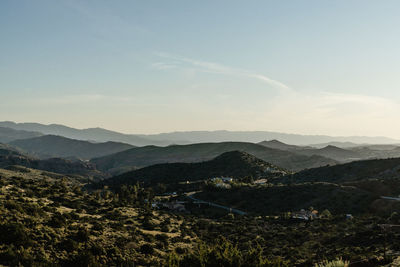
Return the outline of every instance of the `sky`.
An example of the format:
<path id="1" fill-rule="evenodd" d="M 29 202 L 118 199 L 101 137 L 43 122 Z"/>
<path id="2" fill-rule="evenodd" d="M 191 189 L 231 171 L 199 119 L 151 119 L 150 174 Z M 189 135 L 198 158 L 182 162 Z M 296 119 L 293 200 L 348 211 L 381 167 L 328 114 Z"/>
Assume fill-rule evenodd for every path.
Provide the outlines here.
<path id="1" fill-rule="evenodd" d="M 163 1 L 145 0 L 92 1 L 76 0 L 1 0 L 0 5 L 0 119 L 22 122 L 58 123 L 78 128 L 101 127 L 126 133 L 153 133 L 194 130 L 262 130 L 306 134 L 382 136 L 400 138 L 400 18 L 400 1 L 337 0 L 271 1 L 208 0 L 198 1 L 173 0 Z"/>

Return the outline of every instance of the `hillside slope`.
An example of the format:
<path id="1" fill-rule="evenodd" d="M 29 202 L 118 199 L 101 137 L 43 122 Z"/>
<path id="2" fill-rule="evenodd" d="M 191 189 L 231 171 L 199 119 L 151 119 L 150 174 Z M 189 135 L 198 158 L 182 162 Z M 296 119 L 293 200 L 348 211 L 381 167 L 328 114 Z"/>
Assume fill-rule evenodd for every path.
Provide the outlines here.
<path id="1" fill-rule="evenodd" d="M 265 141 L 258 143 L 261 145 L 266 147 L 288 151 L 299 154 L 306 155 L 310 156 L 315 155 L 321 156 L 333 159 L 340 162 L 347 162 L 364 158 L 361 154 L 356 151 L 351 150 L 338 147 L 332 145 L 328 145 L 324 147 L 320 148 L 316 148 L 310 147 L 290 145 L 284 143 L 277 140 L 273 140 L 269 141 Z"/>
<path id="2" fill-rule="evenodd" d="M 41 136 L 42 134 L 38 132 L 26 131 L 21 130 L 17 130 L 10 128 L 4 127 L 0 127 L 0 143 L 7 143 L 16 140 L 20 139 L 24 139 L 36 137 Z"/>
<path id="3" fill-rule="evenodd" d="M 326 147 L 318 149 L 306 149 L 296 150 L 297 153 L 305 155 L 317 155 L 334 159 L 335 160 L 342 162 L 346 162 L 351 161 L 358 160 L 363 158 L 363 156 L 355 151 L 353 151 L 345 149 L 330 145 L 326 146 Z"/>
<path id="4" fill-rule="evenodd" d="M 5 144 L 0 143 L 0 156 L 17 155 L 22 155 L 23 153 L 19 150 L 15 148 Z"/>
<path id="5" fill-rule="evenodd" d="M 304 170 L 288 176 L 279 179 L 279 182 L 290 183 L 317 182 L 321 182 L 342 183 L 368 179 L 385 179 L 400 178 L 400 158 L 392 158 L 390 159 L 381 159 L 357 161 L 333 166 L 327 166 Z"/>
<path id="6" fill-rule="evenodd" d="M 284 150 L 287 151 L 300 150 L 308 148 L 312 148 L 311 147 L 299 146 L 287 144 L 275 139 L 273 140 L 268 141 L 264 141 L 257 143 L 260 145 L 274 149 Z"/>
<path id="7" fill-rule="evenodd" d="M 54 158 L 43 160 L 36 159 L 22 154 L 15 150 L 11 150 L 4 146 L 0 150 L 0 168 L 8 168 L 14 166 L 21 166 L 34 169 L 41 170 L 63 174 L 76 175 L 84 177 L 99 178 L 105 178 L 106 176 L 95 168 L 92 164 L 80 161 L 71 161 L 64 159 L 58 158 Z"/>
<path id="8" fill-rule="evenodd" d="M 320 211 L 327 209 L 333 213 L 339 214 L 348 213 L 358 214 L 366 212 L 370 209 L 372 204 L 378 197 L 370 193 L 352 186 L 345 186 L 329 183 L 315 183 L 313 184 L 300 184 L 280 186 L 261 186 L 257 187 L 251 186 L 234 188 L 227 190 L 222 190 L 218 189 L 205 191 L 196 194 L 195 197 L 220 204 L 225 205 L 248 212 L 265 215 L 276 214 L 291 211 L 298 211 L 301 209 L 308 209 L 312 207 Z"/>
<path id="9" fill-rule="evenodd" d="M 117 184 L 134 184 L 138 181 L 148 184 L 163 183 L 173 183 L 185 181 L 189 181 L 204 180 L 210 178 L 225 176 L 236 178 L 242 178 L 248 176 L 252 176 L 256 178 L 267 178 L 278 177 L 289 173 L 283 169 L 259 159 L 247 153 L 236 151 L 232 151 L 223 154 L 210 161 L 195 163 L 170 163 L 153 165 L 108 179 L 106 183 Z"/>
<path id="10" fill-rule="evenodd" d="M 176 145 L 165 147 L 150 146 L 134 148 L 129 150 L 91 160 L 92 163 L 96 164 L 97 168 L 103 171 L 107 171 L 113 173 L 120 173 L 134 169 L 161 163 L 173 163 L 180 162 L 185 163 L 200 162 L 210 160 L 226 152 L 233 151 L 240 151 L 248 153 L 258 158 L 289 170 L 302 170 L 300 169 L 322 166 L 329 164 L 337 164 L 334 160 L 319 156 L 310 156 L 300 155 L 287 151 L 278 150 L 265 147 L 254 143 L 234 142 L 224 142 L 222 143 L 208 143 L 185 145 Z"/>
<path id="11" fill-rule="evenodd" d="M 28 153 L 36 156 L 40 158 L 49 158 L 56 157 L 69 158 L 73 157 L 81 159 L 90 159 L 94 157 L 99 157 L 133 148 L 133 146 L 128 144 L 114 142 L 98 143 L 93 143 L 86 141 L 77 140 L 53 135 L 46 135 L 44 136 L 27 139 L 12 141 L 10 144 L 19 148 Z"/>

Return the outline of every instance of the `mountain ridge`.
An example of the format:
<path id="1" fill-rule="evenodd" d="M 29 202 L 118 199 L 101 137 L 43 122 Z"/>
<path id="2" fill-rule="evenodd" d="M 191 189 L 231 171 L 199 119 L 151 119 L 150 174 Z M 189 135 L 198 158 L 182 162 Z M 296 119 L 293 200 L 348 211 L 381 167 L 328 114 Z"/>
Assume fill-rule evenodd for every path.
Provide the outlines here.
<path id="1" fill-rule="evenodd" d="M 334 165 L 335 166 L 324 166 L 300 171 L 291 175 L 283 177 L 279 182 L 286 183 L 324 182 L 335 183 L 353 182 L 361 180 L 376 179 L 400 179 L 400 158 L 390 158 L 388 159 L 374 159 L 355 161 L 347 163 Z"/>
<path id="2" fill-rule="evenodd" d="M 44 158 L 62 157 L 63 158 L 77 158 L 87 160 L 93 158 L 107 155 L 123 151 L 135 147 L 128 144 L 110 141 L 102 143 L 93 143 L 86 141 L 67 138 L 62 136 L 52 135 L 45 135 L 43 136 L 13 141 L 8 144 L 19 148 L 28 153 L 43 159 Z"/>
<path id="3" fill-rule="evenodd" d="M 92 159 L 91 162 L 95 164 L 98 169 L 116 174 L 134 169 L 162 163 L 174 163 L 178 162 L 185 163 L 192 163 L 210 160 L 223 153 L 236 150 L 248 153 L 265 161 L 289 170 L 297 170 L 330 164 L 336 164 L 338 161 L 319 156 L 311 156 L 301 155 L 286 151 L 268 148 L 254 143 L 238 142 L 221 142 L 219 143 L 205 143 L 185 145 L 175 145 L 164 147 L 150 146 L 142 147 L 138 147 L 103 157 Z"/>
<path id="4" fill-rule="evenodd" d="M 256 178 L 275 178 L 289 173 L 288 171 L 255 157 L 247 153 L 238 151 L 230 151 L 222 154 L 208 161 L 193 163 L 166 163 L 153 165 L 119 175 L 106 180 L 106 184 L 135 184 L 136 182 L 153 183 L 174 183 L 188 181 L 204 180 L 222 176 L 236 178 L 243 178 L 247 176 L 252 176 Z"/>
<path id="5" fill-rule="evenodd" d="M 37 137 L 42 136 L 43 134 L 39 132 L 29 131 L 22 130 L 18 130 L 6 127 L 1 127 L 0 125 L 0 143 L 6 143 L 19 139 L 23 139 Z"/>
<path id="6" fill-rule="evenodd" d="M 174 144 L 184 144 L 195 143 L 232 141 L 243 142 L 253 142 L 257 143 L 266 140 L 278 139 L 283 142 L 295 145 L 304 145 L 333 142 L 350 142 L 362 144 L 364 143 L 373 144 L 383 144 L 400 143 L 400 141 L 395 139 L 386 137 L 346 136 L 308 135 L 282 133 L 270 131 L 229 131 L 225 130 L 209 131 L 187 131 L 153 134 L 125 134 L 101 128 L 78 129 L 58 124 L 52 124 L 48 125 L 37 123 L 17 123 L 9 121 L 0 122 L 0 127 L 6 127 L 19 130 L 24 130 L 37 131 L 46 134 L 51 134 L 64 136 L 69 138 L 94 141 L 99 142 L 111 141 L 122 142 L 137 146 L 154 145 L 164 146 Z"/>

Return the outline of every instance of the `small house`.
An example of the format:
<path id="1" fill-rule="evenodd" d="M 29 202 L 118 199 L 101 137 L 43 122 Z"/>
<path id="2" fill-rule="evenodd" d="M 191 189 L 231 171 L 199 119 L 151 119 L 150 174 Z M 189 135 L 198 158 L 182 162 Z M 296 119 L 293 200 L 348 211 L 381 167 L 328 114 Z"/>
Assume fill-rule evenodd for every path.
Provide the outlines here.
<path id="1" fill-rule="evenodd" d="M 301 209 L 301 210 L 297 212 L 293 212 L 291 217 L 295 219 L 299 219 L 309 221 L 307 220 L 312 220 L 318 218 L 318 211 L 316 210 L 312 210 L 312 211 Z"/>

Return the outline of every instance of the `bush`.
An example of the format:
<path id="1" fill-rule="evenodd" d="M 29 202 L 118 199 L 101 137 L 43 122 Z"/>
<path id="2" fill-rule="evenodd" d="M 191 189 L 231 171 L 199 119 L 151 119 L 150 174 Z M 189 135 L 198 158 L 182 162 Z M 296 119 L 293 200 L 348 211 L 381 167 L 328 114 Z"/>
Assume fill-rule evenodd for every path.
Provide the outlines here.
<path id="1" fill-rule="evenodd" d="M 148 254 L 152 254 L 154 253 L 154 249 L 152 245 L 150 244 L 145 244 L 141 246 L 140 249 L 141 253 L 148 255 Z"/>
<path id="2" fill-rule="evenodd" d="M 343 261 L 342 259 L 338 259 L 333 261 L 328 261 L 326 260 L 321 263 L 317 263 L 316 262 L 315 267 L 347 267 L 349 266 L 349 262 L 347 261 Z"/>
<path id="3" fill-rule="evenodd" d="M 0 237 L 1 235 L 0 242 L 1 242 L 5 244 L 26 245 L 28 244 L 30 240 L 29 239 L 27 234 L 25 233 L 27 232 L 23 225 L 16 223 L 6 224 L 0 225 Z"/>

